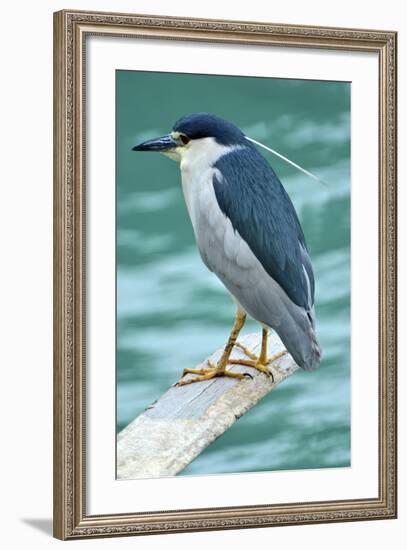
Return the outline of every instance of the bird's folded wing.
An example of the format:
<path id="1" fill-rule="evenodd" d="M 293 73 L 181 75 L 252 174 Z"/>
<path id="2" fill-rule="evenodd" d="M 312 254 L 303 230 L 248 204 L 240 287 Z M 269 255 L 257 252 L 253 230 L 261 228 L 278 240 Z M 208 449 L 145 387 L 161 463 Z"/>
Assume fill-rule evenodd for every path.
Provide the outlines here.
<path id="1" fill-rule="evenodd" d="M 314 276 L 303 233 L 293 205 L 288 195 L 271 167 L 259 153 L 243 149 L 221 157 L 216 163 L 213 185 L 217 201 L 222 212 L 230 222 L 234 231 L 238 233 L 271 278 L 279 284 L 294 303 L 306 309 L 312 308 L 314 301 Z"/>

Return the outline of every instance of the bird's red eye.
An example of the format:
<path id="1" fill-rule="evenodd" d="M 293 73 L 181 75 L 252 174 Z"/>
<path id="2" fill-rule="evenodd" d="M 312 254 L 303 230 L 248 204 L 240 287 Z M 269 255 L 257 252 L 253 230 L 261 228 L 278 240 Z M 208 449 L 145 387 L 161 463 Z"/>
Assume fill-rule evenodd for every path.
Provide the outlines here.
<path id="1" fill-rule="evenodd" d="M 189 143 L 190 142 L 190 138 L 188 136 L 184 135 L 180 135 L 180 138 L 183 144 L 185 145 Z"/>

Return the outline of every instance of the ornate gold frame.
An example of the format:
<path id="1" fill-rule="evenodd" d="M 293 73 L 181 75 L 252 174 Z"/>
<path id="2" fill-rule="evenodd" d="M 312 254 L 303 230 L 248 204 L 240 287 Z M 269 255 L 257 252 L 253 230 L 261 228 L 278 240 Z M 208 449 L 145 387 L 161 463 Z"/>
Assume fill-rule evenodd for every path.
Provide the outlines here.
<path id="1" fill-rule="evenodd" d="M 298 26 L 244 22 L 71 11 L 61 11 L 54 14 L 54 443 L 54 535 L 60 539 L 274 526 L 280 525 L 396 518 L 396 86 L 396 32 Z M 379 455 L 379 496 L 373 499 L 267 505 L 93 516 L 86 515 L 85 472 L 85 346 L 86 342 L 85 243 L 85 221 L 86 207 L 84 147 L 84 52 L 87 36 L 94 34 L 184 40 L 328 48 L 377 52 L 379 60 L 379 225 Z"/>

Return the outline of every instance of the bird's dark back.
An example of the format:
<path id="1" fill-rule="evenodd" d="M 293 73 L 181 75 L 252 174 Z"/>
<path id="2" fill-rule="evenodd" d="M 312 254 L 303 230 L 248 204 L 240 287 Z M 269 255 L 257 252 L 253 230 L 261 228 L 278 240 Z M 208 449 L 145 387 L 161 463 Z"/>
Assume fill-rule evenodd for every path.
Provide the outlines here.
<path id="1" fill-rule="evenodd" d="M 271 166 L 252 144 L 248 144 L 221 157 L 215 164 L 222 176 L 214 177 L 214 189 L 220 208 L 231 221 L 234 228 L 247 243 L 268 274 L 281 286 L 292 301 L 308 311 L 314 304 L 314 277 L 311 262 L 308 254 L 304 235 L 297 215 L 291 200 Z M 304 268 L 308 276 L 308 283 Z"/>

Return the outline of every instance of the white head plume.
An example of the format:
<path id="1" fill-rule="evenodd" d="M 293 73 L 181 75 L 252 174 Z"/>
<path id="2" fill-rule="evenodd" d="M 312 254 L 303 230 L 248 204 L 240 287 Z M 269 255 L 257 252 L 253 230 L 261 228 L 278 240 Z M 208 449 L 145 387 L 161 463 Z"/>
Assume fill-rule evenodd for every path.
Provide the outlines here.
<path id="1" fill-rule="evenodd" d="M 313 174 L 292 161 L 276 151 L 260 142 L 253 139 L 247 136 L 244 136 L 247 140 L 263 148 L 278 157 L 285 161 L 299 170 L 315 180 L 324 185 L 327 184 L 322 180 Z"/>

